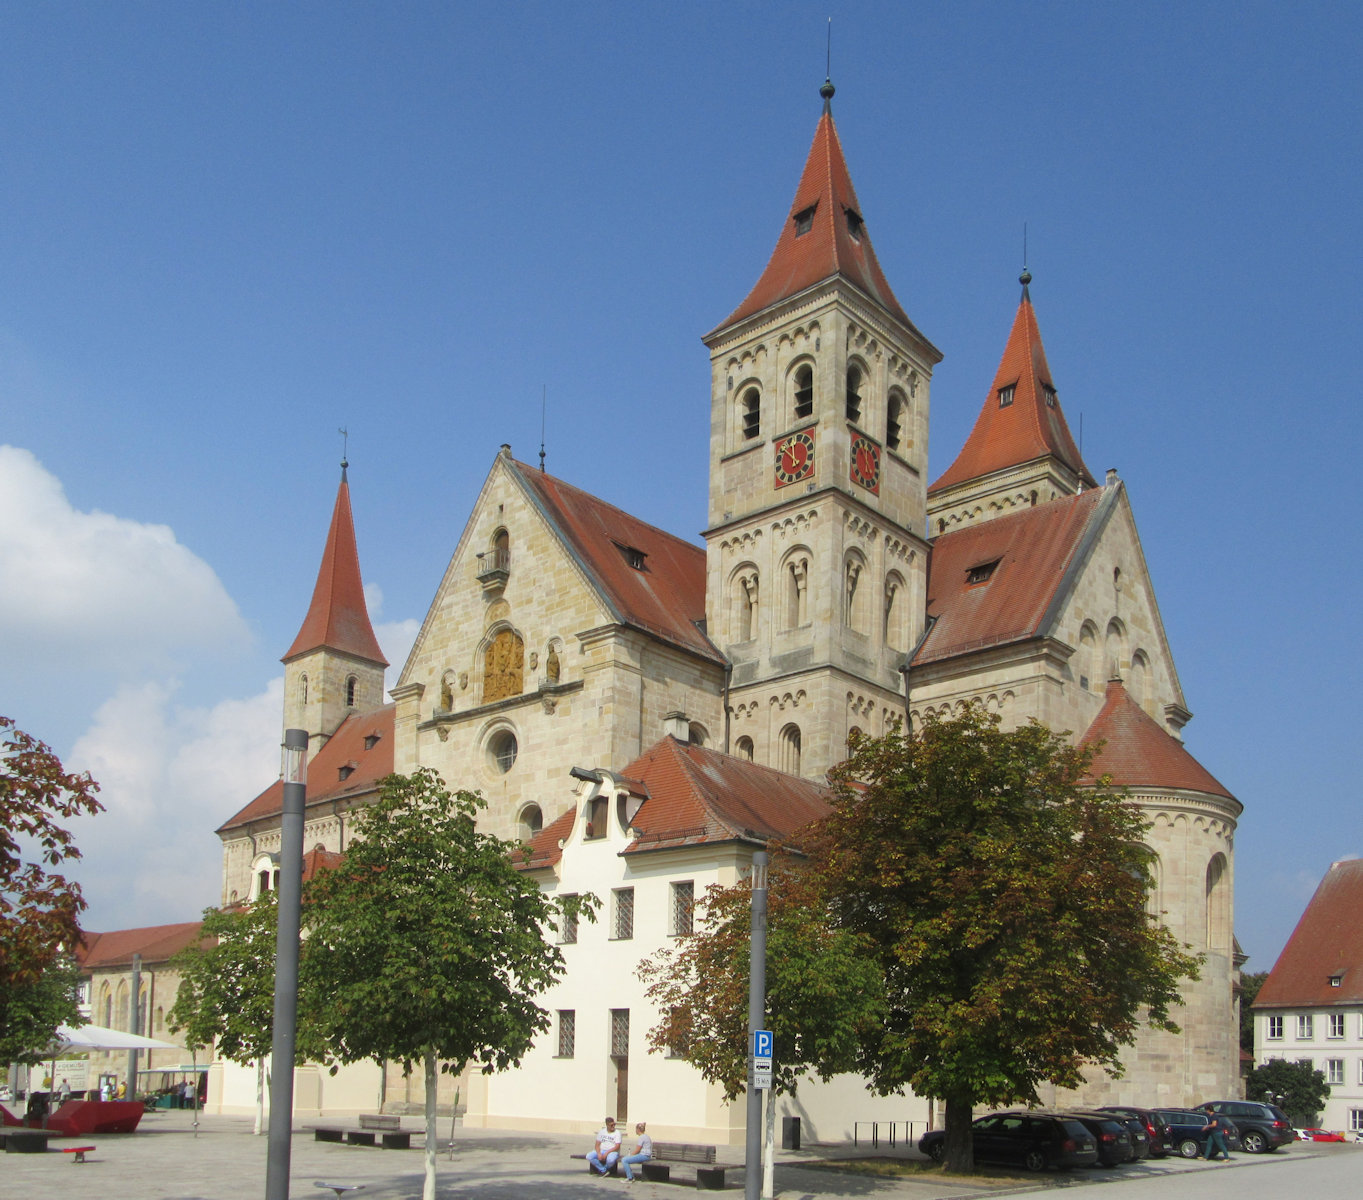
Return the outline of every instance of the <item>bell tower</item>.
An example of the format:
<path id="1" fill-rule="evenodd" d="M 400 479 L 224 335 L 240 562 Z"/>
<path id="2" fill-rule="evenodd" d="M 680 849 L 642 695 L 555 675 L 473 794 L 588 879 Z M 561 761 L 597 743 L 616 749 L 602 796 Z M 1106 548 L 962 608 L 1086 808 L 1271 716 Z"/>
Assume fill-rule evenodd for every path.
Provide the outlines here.
<path id="1" fill-rule="evenodd" d="M 324 551 L 308 612 L 295 640 L 282 659 L 285 666 L 284 728 L 302 728 L 309 734 L 308 757 L 309 761 L 351 713 L 380 707 L 383 702 L 383 676 L 387 664 L 372 629 L 363 592 L 347 479 L 347 464 L 345 460 Z"/>
<path id="2" fill-rule="evenodd" d="M 878 735 L 905 712 L 901 669 L 923 630 L 926 574 L 926 482 L 929 381 L 941 354 L 914 326 L 895 297 L 878 264 L 831 115 L 833 85 L 824 81 L 823 109 L 792 204 L 766 268 L 745 301 L 704 340 L 711 353 L 712 380 L 709 514 L 707 540 L 707 630 L 732 663 L 730 750 L 802 776 L 818 776 L 843 757 L 851 729 Z"/>

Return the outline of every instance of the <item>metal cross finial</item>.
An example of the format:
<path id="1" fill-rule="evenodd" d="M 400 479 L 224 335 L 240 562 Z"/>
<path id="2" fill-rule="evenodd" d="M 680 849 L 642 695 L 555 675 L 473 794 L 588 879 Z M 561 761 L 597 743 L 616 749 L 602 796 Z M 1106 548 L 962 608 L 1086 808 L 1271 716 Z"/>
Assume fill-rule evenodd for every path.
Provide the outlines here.
<path id="1" fill-rule="evenodd" d="M 348 429 L 339 427 L 338 432 L 343 438 L 343 455 L 341 464 L 343 471 L 348 467 L 348 458 L 347 454 L 348 444 Z"/>

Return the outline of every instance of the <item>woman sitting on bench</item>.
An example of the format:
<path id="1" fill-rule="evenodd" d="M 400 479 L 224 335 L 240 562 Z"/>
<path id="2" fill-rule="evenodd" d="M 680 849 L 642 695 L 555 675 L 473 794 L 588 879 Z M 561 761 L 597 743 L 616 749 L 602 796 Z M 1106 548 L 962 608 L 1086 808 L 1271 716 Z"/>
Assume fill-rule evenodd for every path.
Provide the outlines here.
<path id="1" fill-rule="evenodd" d="M 642 1163 L 652 1158 L 653 1146 L 651 1136 L 646 1133 L 646 1123 L 640 1121 L 635 1127 L 638 1138 L 638 1144 L 635 1153 L 621 1159 L 627 1180 L 633 1182 L 635 1178 L 632 1169 L 632 1165 Z"/>

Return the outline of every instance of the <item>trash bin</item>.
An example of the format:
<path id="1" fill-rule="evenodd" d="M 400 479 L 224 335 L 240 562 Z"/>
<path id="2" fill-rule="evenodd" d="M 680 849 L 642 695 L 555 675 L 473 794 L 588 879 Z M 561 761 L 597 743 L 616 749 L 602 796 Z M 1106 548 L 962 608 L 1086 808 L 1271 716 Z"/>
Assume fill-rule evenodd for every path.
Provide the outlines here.
<path id="1" fill-rule="evenodd" d="M 799 1150 L 801 1145 L 801 1117 L 782 1117 L 782 1149 Z"/>

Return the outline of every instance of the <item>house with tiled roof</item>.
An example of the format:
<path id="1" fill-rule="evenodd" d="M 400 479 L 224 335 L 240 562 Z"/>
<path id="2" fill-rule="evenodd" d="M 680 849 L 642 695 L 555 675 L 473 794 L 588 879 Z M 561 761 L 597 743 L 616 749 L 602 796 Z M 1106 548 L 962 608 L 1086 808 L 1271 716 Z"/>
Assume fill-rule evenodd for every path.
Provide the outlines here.
<path id="1" fill-rule="evenodd" d="M 1314 894 L 1254 1001 L 1254 1059 L 1256 1066 L 1277 1058 L 1309 1062 L 1325 1076 L 1331 1092 L 1317 1123 L 1325 1128 L 1363 1134 L 1363 920 L 1363 858 L 1333 862 Z"/>
<path id="2" fill-rule="evenodd" d="M 1237 1090 L 1236 954 L 1233 938 L 1233 838 L 1241 806 L 1183 742 L 1189 717 L 1125 484 L 1112 470 L 1098 483 L 1069 430 L 1025 272 L 1011 328 L 999 314 L 1003 351 L 968 439 L 933 480 L 928 449 L 930 387 L 941 353 L 910 318 L 879 265 L 833 118 L 828 82 L 813 139 L 770 257 L 747 296 L 703 340 L 710 357 L 708 512 L 702 545 L 659 529 L 500 447 L 454 547 L 387 706 L 379 693 L 384 665 L 367 618 L 344 473 L 312 600 L 286 660 L 285 724 L 310 733 L 306 848 L 315 855 L 338 855 L 384 771 L 426 767 L 485 796 L 484 827 L 527 846 L 524 864 L 548 891 L 592 891 L 608 902 L 600 925 L 583 922 L 566 948 L 569 975 L 542 1000 L 557 1022 L 517 1071 L 457 1079 L 470 1124 L 591 1132 L 603 1112 L 647 1119 L 658 1137 L 741 1143 L 744 1117 L 682 1061 L 644 1052 L 646 1030 L 656 1021 L 633 969 L 685 928 L 690 900 L 711 883 L 738 880 L 756 848 L 821 812 L 823 781 L 854 733 L 876 735 L 978 702 L 1010 728 L 1034 719 L 1101 746 L 1095 775 L 1124 787 L 1149 820 L 1158 881 L 1150 913 L 1206 958 L 1201 978 L 1185 987 L 1181 1035 L 1145 1032 L 1124 1057 L 1123 1079 L 1095 1076 L 1073 1100 L 1179 1105 Z M 245 902 L 270 884 L 277 860 L 280 790 L 273 784 L 223 824 L 224 903 Z M 878 1098 L 857 1079 L 808 1086 L 780 1103 L 830 1139 L 850 1136 L 853 1121 L 927 1119 L 924 1098 Z M 344 1106 L 321 1078 L 301 1090 L 303 1111 Z M 390 1106 L 420 1102 L 390 1072 L 375 1085 Z"/>

